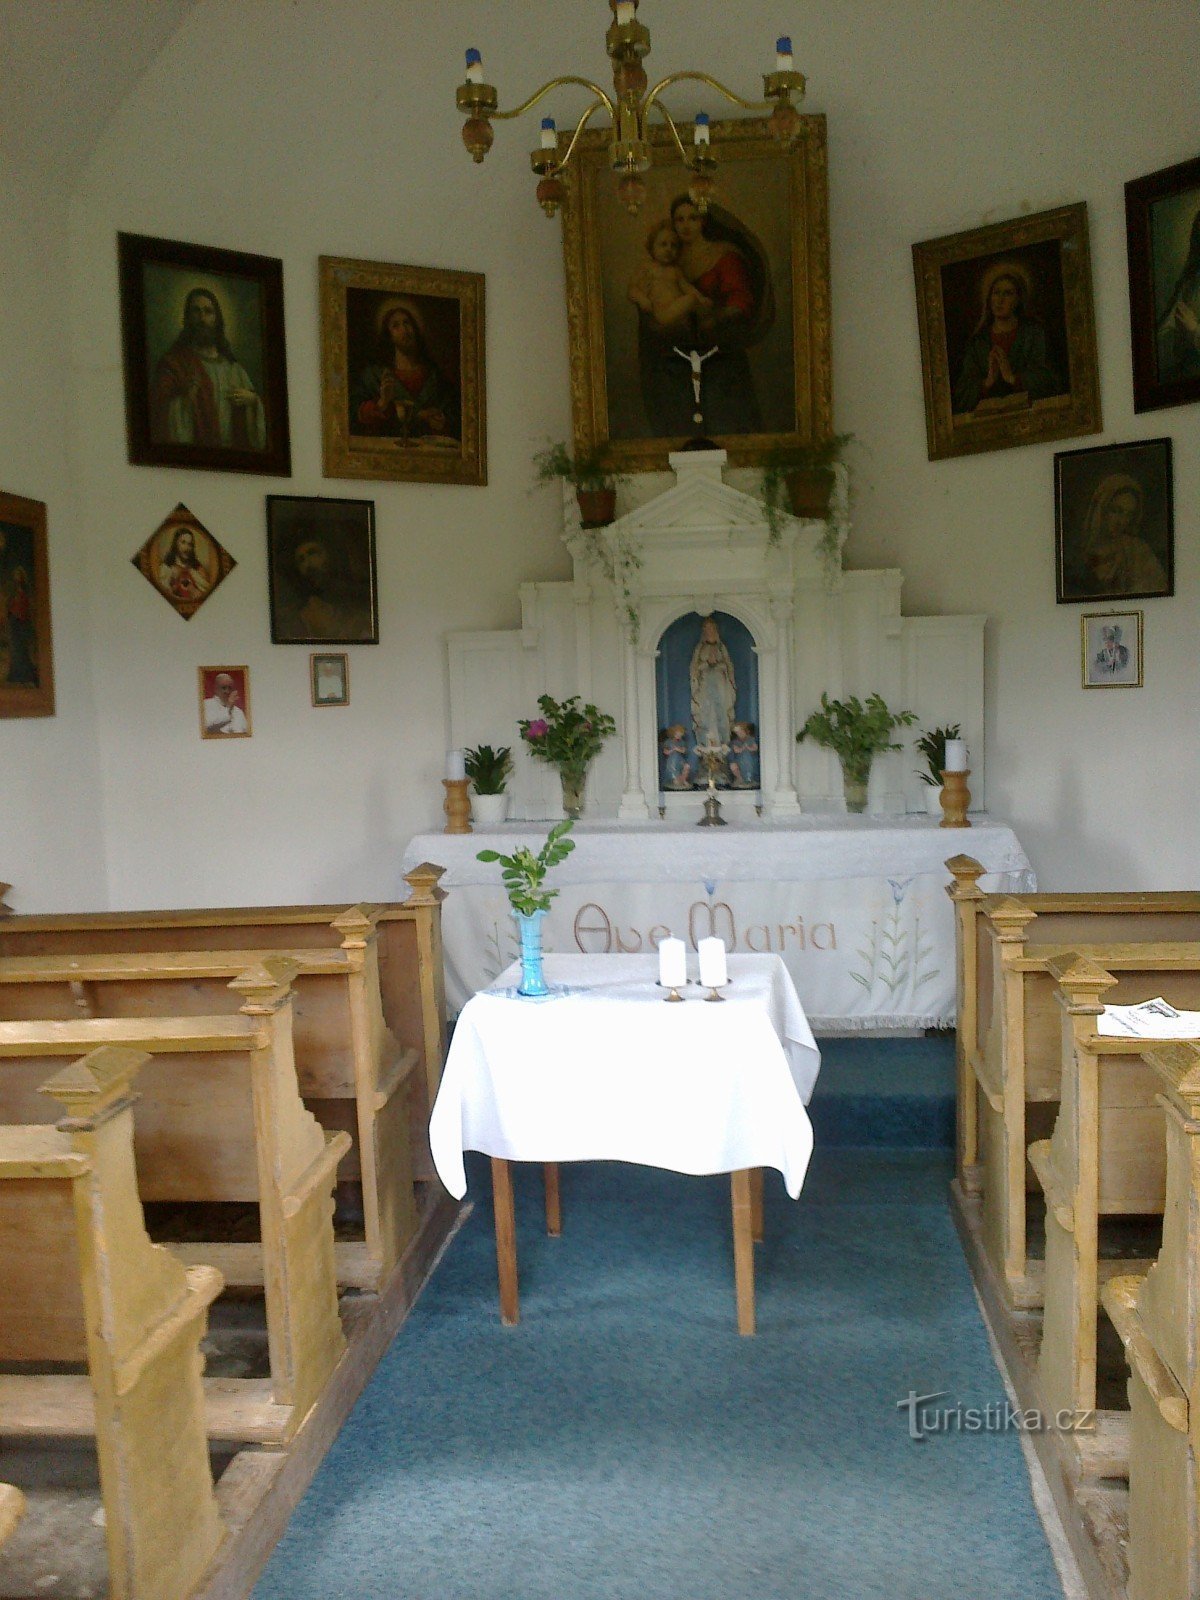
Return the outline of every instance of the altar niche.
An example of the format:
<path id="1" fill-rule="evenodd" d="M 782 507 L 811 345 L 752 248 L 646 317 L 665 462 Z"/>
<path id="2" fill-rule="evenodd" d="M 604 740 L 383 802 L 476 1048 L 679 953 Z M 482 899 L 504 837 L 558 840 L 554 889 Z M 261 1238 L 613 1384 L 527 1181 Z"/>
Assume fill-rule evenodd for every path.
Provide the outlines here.
<path id="1" fill-rule="evenodd" d="M 717 609 L 705 615 L 693 610 L 677 618 L 661 633 L 656 652 L 656 700 L 659 735 L 659 785 L 669 807 L 672 795 L 706 788 L 709 775 L 699 753 L 702 746 L 725 747 L 714 770 L 717 788 L 744 791 L 750 803 L 759 804 L 760 766 L 758 659 L 754 639 L 748 627 L 732 614 Z"/>

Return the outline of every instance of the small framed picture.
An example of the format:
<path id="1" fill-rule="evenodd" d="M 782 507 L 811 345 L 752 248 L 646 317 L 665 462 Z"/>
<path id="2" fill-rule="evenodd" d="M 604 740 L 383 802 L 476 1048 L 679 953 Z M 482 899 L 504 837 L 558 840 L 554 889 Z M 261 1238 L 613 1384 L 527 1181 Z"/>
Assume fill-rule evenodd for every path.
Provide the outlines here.
<path id="1" fill-rule="evenodd" d="M 1135 409 L 1139 413 L 1200 400 L 1200 161 L 1198 157 L 1125 184 L 1126 223 Z"/>
<path id="2" fill-rule="evenodd" d="M 284 328 L 282 262 L 278 259 L 140 235 L 117 235 L 129 461 L 136 463 L 291 476 Z"/>
<path id="3" fill-rule="evenodd" d="M 1054 460 L 1057 603 L 1097 600 L 1111 601 L 1170 596 L 1174 593 L 1173 544 L 1172 440 L 1163 438 L 1056 453 Z"/>
<path id="4" fill-rule="evenodd" d="M 0 492 L 0 718 L 54 716 L 55 710 L 47 541 L 46 507 L 44 503 Z"/>
<path id="5" fill-rule="evenodd" d="M 132 563 L 184 620 L 189 620 L 237 564 L 211 532 L 180 502 L 132 558 Z"/>
<path id="6" fill-rule="evenodd" d="M 210 739 L 251 736 L 251 729 L 248 666 L 203 666 L 198 669 L 201 738 Z"/>
<path id="7" fill-rule="evenodd" d="M 272 641 L 277 644 L 378 644 L 378 623 L 374 502 L 302 496 L 267 496 L 268 571 Z"/>
<path id="8" fill-rule="evenodd" d="M 344 653 L 313 653 L 310 657 L 310 672 L 312 703 L 314 707 L 346 706 L 350 702 L 348 656 Z"/>
<path id="9" fill-rule="evenodd" d="M 1142 650 L 1143 616 L 1141 610 L 1115 613 L 1086 613 L 1081 616 L 1082 679 L 1083 688 L 1141 687 L 1143 682 L 1143 661 Z"/>
<path id="10" fill-rule="evenodd" d="M 1101 421 L 1086 204 L 1080 203 L 916 244 L 913 249 L 926 410 L 928 455 L 933 460 L 1100 432 Z"/>

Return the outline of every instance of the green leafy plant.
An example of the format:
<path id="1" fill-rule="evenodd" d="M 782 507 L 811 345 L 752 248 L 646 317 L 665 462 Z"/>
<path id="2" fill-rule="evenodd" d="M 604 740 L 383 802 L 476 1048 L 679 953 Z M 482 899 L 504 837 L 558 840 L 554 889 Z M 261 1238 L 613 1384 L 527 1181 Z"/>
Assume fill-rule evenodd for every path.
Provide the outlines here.
<path id="1" fill-rule="evenodd" d="M 790 501 L 789 478 L 799 473 L 825 476 L 832 492 L 834 467 L 842 460 L 847 446 L 853 441 L 853 434 L 841 433 L 811 445 L 777 447 L 767 453 L 762 466 L 760 484 L 768 530 L 768 541 L 771 546 L 778 545 L 786 519 L 793 514 Z M 838 557 L 838 522 L 831 508 L 824 513 L 825 532 L 819 546 L 828 564 Z"/>
<path id="2" fill-rule="evenodd" d="M 855 695 L 846 700 L 831 700 L 826 693 L 822 693 L 820 709 L 812 713 L 796 736 L 798 743 L 810 736 L 818 745 L 835 750 L 846 776 L 852 782 L 867 783 L 874 754 L 883 751 L 900 749 L 901 745 L 890 737 L 897 727 L 911 725 L 917 721 L 916 713 L 909 711 L 891 712 L 878 692 L 869 695 L 864 705 Z"/>
<path id="3" fill-rule="evenodd" d="M 560 479 L 567 481 L 577 490 L 586 493 L 615 488 L 618 479 L 610 466 L 602 449 L 571 454 L 565 442 L 549 443 L 546 448 L 534 456 L 535 481 L 540 484 Z"/>
<path id="4" fill-rule="evenodd" d="M 505 792 L 506 782 L 512 771 L 513 763 L 510 747 L 501 747 L 498 751 L 486 743 L 464 751 L 465 771 L 478 795 L 497 795 Z"/>
<path id="5" fill-rule="evenodd" d="M 521 719 L 518 724 L 521 736 L 526 742 L 532 755 L 558 768 L 561 773 L 582 778 L 589 764 L 616 730 L 615 720 L 591 703 L 580 705 L 577 694 L 560 703 L 546 693 L 537 699 L 541 715 L 533 719 Z"/>
<path id="6" fill-rule="evenodd" d="M 563 861 L 574 848 L 574 841 L 566 837 L 574 825 L 570 818 L 553 825 L 540 851 L 536 855 L 527 847 L 521 847 L 508 857 L 491 848 L 477 852 L 477 859 L 484 863 L 499 862 L 508 900 L 514 911 L 526 915 L 549 910 L 551 901 L 559 891 L 544 888 L 544 881 L 549 870 Z"/>
<path id="7" fill-rule="evenodd" d="M 937 727 L 923 732 L 915 742 L 915 749 L 926 759 L 928 771 L 916 770 L 916 774 L 923 783 L 932 787 L 941 787 L 942 775 L 946 762 L 946 741 L 961 738 L 960 724 Z"/>

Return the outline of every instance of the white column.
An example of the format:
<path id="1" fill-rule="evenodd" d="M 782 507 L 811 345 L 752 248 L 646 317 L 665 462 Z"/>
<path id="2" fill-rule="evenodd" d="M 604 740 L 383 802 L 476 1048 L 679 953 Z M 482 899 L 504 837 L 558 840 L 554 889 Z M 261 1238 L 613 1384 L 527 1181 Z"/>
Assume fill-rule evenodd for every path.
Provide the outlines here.
<path id="1" fill-rule="evenodd" d="M 624 790 L 618 811 L 618 820 L 644 821 L 649 819 L 650 813 L 643 790 L 641 736 L 638 689 L 638 659 L 628 620 L 623 620 L 621 627 L 621 659 L 624 712 L 622 735 L 624 742 Z"/>
<path id="2" fill-rule="evenodd" d="M 792 756 L 796 733 L 793 700 L 793 631 L 794 601 L 789 597 L 776 597 L 769 602 L 775 629 L 774 673 L 775 707 L 773 741 L 777 750 L 773 771 L 774 785 L 766 797 L 765 813 L 772 818 L 796 817 L 802 813 L 793 777 Z"/>

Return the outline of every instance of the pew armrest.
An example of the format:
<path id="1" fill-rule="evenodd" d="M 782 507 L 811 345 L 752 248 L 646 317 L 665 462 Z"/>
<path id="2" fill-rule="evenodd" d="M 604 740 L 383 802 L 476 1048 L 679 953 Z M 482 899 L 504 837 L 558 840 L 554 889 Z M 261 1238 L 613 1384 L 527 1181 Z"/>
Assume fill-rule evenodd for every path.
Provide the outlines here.
<path id="1" fill-rule="evenodd" d="M 177 1339 L 191 1333 L 197 1320 L 206 1316 L 208 1308 L 225 1287 L 222 1274 L 212 1265 L 199 1265 L 186 1268 L 186 1289 L 184 1294 L 145 1334 L 131 1351 L 114 1364 L 115 1391 L 119 1397 L 131 1393 L 150 1364 Z M 201 1335 L 193 1334 L 197 1344 Z"/>
<path id="2" fill-rule="evenodd" d="M 980 1086 L 983 1090 L 993 1111 L 1002 1112 L 1004 1103 L 1002 1089 L 992 1081 L 989 1068 L 983 1053 L 979 1051 L 971 1051 L 969 1058 L 970 1068 Z"/>
<path id="3" fill-rule="evenodd" d="M 1074 1232 L 1074 1214 L 1073 1203 L 1068 1189 L 1060 1177 L 1054 1163 L 1051 1141 L 1041 1139 L 1028 1147 L 1028 1157 L 1044 1193 L 1047 1206 L 1053 1213 L 1056 1221 L 1067 1232 Z"/>
<path id="4" fill-rule="evenodd" d="M 1189 1430 L 1189 1408 L 1187 1395 L 1157 1351 L 1140 1317 L 1137 1301 L 1144 1278 L 1127 1275 L 1111 1279 L 1103 1287 L 1101 1294 L 1102 1303 L 1124 1345 L 1130 1366 L 1148 1391 L 1164 1421 L 1174 1430 L 1186 1436 Z"/>
<path id="5" fill-rule="evenodd" d="M 399 1088 L 419 1065 L 419 1053 L 414 1049 L 398 1048 L 396 1054 L 389 1060 L 382 1063 L 373 1103 L 375 1112 L 383 1110 Z"/>
<path id="6" fill-rule="evenodd" d="M 301 1174 L 295 1185 L 283 1200 L 282 1211 L 285 1218 L 290 1219 L 298 1213 L 315 1192 L 323 1192 L 332 1188 L 337 1166 L 351 1147 L 351 1137 L 347 1132 L 325 1133 L 325 1147 Z"/>

